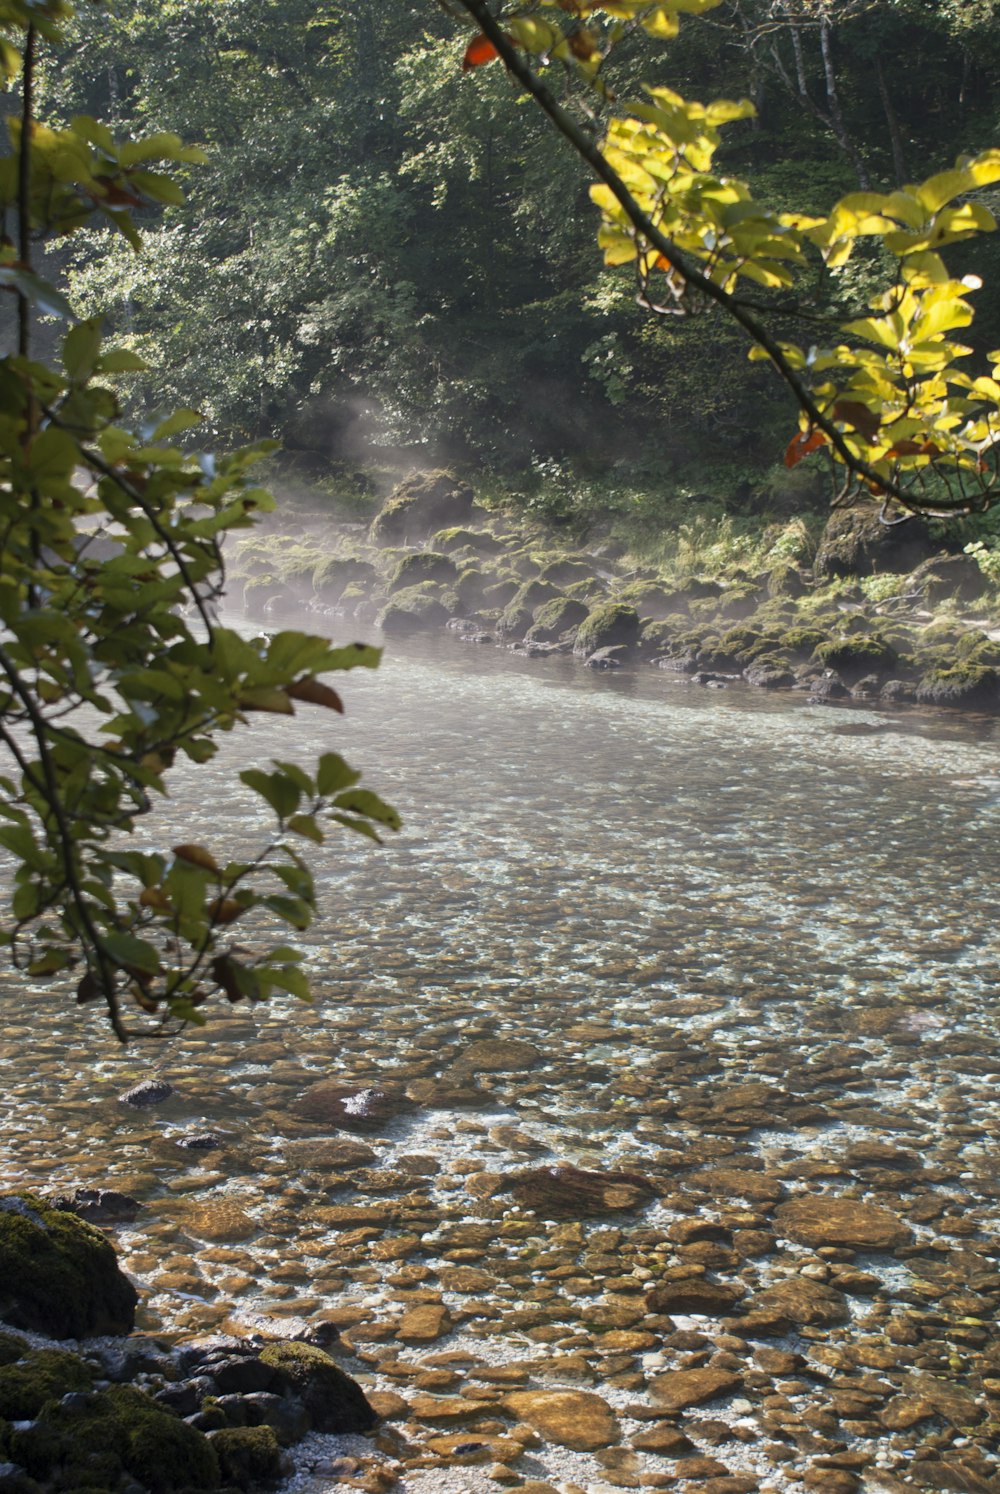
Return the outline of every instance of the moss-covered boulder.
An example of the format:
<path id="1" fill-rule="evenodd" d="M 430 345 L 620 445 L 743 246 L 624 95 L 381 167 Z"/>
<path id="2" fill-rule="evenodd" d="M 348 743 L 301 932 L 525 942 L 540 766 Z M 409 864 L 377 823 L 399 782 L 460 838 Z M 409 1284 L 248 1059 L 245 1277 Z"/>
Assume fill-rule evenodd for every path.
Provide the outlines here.
<path id="1" fill-rule="evenodd" d="M 766 587 L 768 595 L 773 598 L 778 597 L 797 599 L 805 595 L 809 589 L 808 584 L 797 567 L 789 563 L 775 566 L 767 578 Z"/>
<path id="2" fill-rule="evenodd" d="M 626 604 L 610 602 L 593 609 L 579 627 L 574 644 L 574 654 L 587 656 L 602 648 L 618 646 L 635 647 L 639 640 L 640 620 L 635 608 Z"/>
<path id="3" fill-rule="evenodd" d="M 226 1428 L 210 1433 L 209 1440 L 218 1460 L 221 1476 L 224 1483 L 245 1490 L 277 1482 L 283 1477 L 284 1461 L 280 1446 L 272 1428 L 268 1426 Z"/>
<path id="4" fill-rule="evenodd" d="M 907 579 L 905 585 L 907 591 L 921 593 L 930 605 L 952 599 L 959 602 L 973 603 L 981 599 L 990 588 L 989 582 L 972 554 L 937 555 L 919 565 Z"/>
<path id="5" fill-rule="evenodd" d="M 438 594 L 433 582 L 424 582 L 395 593 L 390 600 L 378 613 L 376 619 L 377 626 L 388 635 L 405 635 L 425 631 L 443 626 L 452 614 Z"/>
<path id="6" fill-rule="evenodd" d="M 504 610 L 518 590 L 521 584 L 515 579 L 508 576 L 503 576 L 484 587 L 483 598 L 484 606 L 493 610 Z"/>
<path id="7" fill-rule="evenodd" d="M 506 541 L 486 531 L 474 530 L 461 526 L 452 526 L 438 531 L 433 536 L 433 544 L 438 551 L 450 552 L 457 550 L 468 550 L 483 556 L 492 556 L 502 553 L 506 548 Z"/>
<path id="8" fill-rule="evenodd" d="M 916 690 L 916 700 L 923 704 L 994 712 L 1000 708 L 1000 677 L 997 670 L 987 665 L 963 661 L 946 668 L 931 669 L 920 681 Z"/>
<path id="9" fill-rule="evenodd" d="M 30 1420 L 38 1416 L 46 1402 L 59 1399 L 66 1393 L 89 1390 L 93 1382 L 93 1370 L 75 1354 L 56 1349 L 31 1351 L 23 1344 L 20 1362 L 6 1363 L 0 1370 L 0 1416 L 8 1421 Z"/>
<path id="10" fill-rule="evenodd" d="M 323 602 L 335 604 L 348 586 L 353 585 L 365 591 L 372 589 L 376 582 L 377 574 L 373 565 L 354 557 L 327 556 L 316 565 L 312 574 L 312 585 L 315 593 Z"/>
<path id="11" fill-rule="evenodd" d="M 528 642 L 554 642 L 577 627 L 588 616 L 588 608 L 582 601 L 558 595 L 542 605 L 535 614 L 534 621 L 525 636 Z"/>
<path id="12" fill-rule="evenodd" d="M 56 1338 L 76 1338 L 98 1334 L 125 1334 L 132 1330 L 138 1297 L 133 1285 L 119 1268 L 113 1247 L 98 1230 L 73 1214 L 52 1208 L 31 1194 L 0 1197 L 0 1318 L 16 1327 L 34 1330 Z"/>
<path id="13" fill-rule="evenodd" d="M 889 671 L 896 665 L 898 655 L 895 649 L 883 636 L 859 634 L 854 636 L 829 639 L 817 646 L 814 652 L 814 658 L 825 667 L 834 669 L 848 685 L 855 683 L 866 675 Z"/>
<path id="14" fill-rule="evenodd" d="M 378 546 L 407 544 L 426 538 L 441 528 L 466 524 L 472 514 L 474 498 L 470 485 L 444 470 L 409 477 L 395 488 L 372 523 L 370 530 L 370 540 Z"/>
<path id="15" fill-rule="evenodd" d="M 578 582 L 592 583 L 595 578 L 594 566 L 589 562 L 568 557 L 561 557 L 545 564 L 539 572 L 539 580 L 560 588 Z"/>
<path id="16" fill-rule="evenodd" d="M 327 1354 L 312 1345 L 298 1342 L 281 1342 L 267 1345 L 260 1355 L 261 1361 L 276 1371 L 281 1387 L 301 1400 L 317 1431 L 341 1434 L 369 1431 L 378 1419 L 359 1385 L 341 1370 Z"/>
<path id="17" fill-rule="evenodd" d="M 445 583 L 451 583 L 456 579 L 457 571 L 454 561 L 444 554 L 431 551 L 416 551 L 405 555 L 398 561 L 389 578 L 389 588 L 391 592 L 396 592 L 426 581 Z"/>
<path id="18" fill-rule="evenodd" d="M 132 1387 L 116 1386 L 106 1391 L 73 1396 L 62 1402 L 49 1401 L 33 1424 L 12 1432 L 10 1455 L 27 1473 L 53 1491 L 77 1491 L 87 1488 L 116 1490 L 123 1474 L 129 1474 L 154 1494 L 167 1494 L 186 1489 L 211 1490 L 219 1487 L 219 1462 L 208 1438 L 172 1413 L 157 1406 L 144 1393 Z"/>
<path id="19" fill-rule="evenodd" d="M 814 563 L 817 578 L 862 577 L 884 572 L 898 573 L 911 571 L 940 550 L 940 544 L 931 538 L 927 524 L 915 516 L 898 523 L 885 523 L 881 516 L 881 505 L 869 502 L 836 509 L 832 512 L 822 535 Z"/>

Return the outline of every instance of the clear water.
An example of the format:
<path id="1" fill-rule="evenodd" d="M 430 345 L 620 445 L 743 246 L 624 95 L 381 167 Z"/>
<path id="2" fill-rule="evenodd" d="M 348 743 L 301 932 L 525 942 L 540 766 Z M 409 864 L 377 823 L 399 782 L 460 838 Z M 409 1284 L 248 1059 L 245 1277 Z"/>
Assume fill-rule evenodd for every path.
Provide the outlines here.
<path id="1" fill-rule="evenodd" d="M 372 1143 L 388 1170 L 412 1154 L 437 1158 L 439 1174 L 386 1185 L 379 1199 L 422 1185 L 431 1219 L 510 1218 L 510 1199 L 484 1204 L 462 1191 L 462 1178 L 477 1166 L 502 1171 L 525 1163 L 487 1133 L 501 1123 L 525 1129 L 554 1156 L 591 1166 L 636 1165 L 665 1146 L 697 1142 L 700 1128 L 664 1116 L 663 1097 L 677 1094 L 664 1055 L 680 1034 L 717 1054 L 720 1081 L 802 1074 L 837 1042 L 862 1047 L 850 1094 L 964 1157 L 970 1174 L 997 1150 L 997 1090 L 948 1051 L 956 1035 L 993 1037 L 999 936 L 995 893 L 1000 786 L 997 728 L 989 723 L 809 707 L 800 697 L 701 691 L 665 674 L 592 675 L 569 660 L 532 661 L 444 639 L 429 649 L 393 647 L 381 670 L 343 678 L 347 719 L 305 709 L 292 724 L 265 717 L 178 790 L 159 832 L 166 847 L 180 834 L 215 848 L 254 842 L 257 800 L 236 780 L 236 752 L 307 758 L 340 749 L 403 814 L 406 828 L 381 851 L 349 835 L 315 851 L 324 913 L 307 942 L 317 1004 L 218 1011 L 207 1032 L 118 1053 L 96 1018 L 60 994 L 3 974 L 5 1031 L 0 1036 L 5 1114 L 4 1182 L 122 1187 L 142 1200 L 144 1215 L 119 1238 L 147 1292 L 146 1323 L 189 1331 L 259 1312 L 290 1314 L 357 1299 L 375 1316 L 393 1311 L 387 1268 L 320 1281 L 342 1259 L 336 1231 L 314 1218 L 315 1178 L 304 1185 L 286 1161 L 285 1143 L 310 1132 L 288 1119 L 288 1101 L 320 1076 L 367 1083 L 445 1073 L 474 1037 L 513 1035 L 536 1043 L 546 1061 L 527 1075 L 489 1077 L 490 1097 L 477 1109 L 421 1109 Z M 233 1201 L 262 1229 L 218 1261 L 185 1213 L 191 1202 Z M 815 1156 L 854 1133 L 832 1114 L 828 1125 L 771 1129 L 742 1141 L 763 1157 Z M 855 1017 L 896 1003 L 914 1035 L 903 1060 L 859 1033 Z M 181 1095 L 161 1110 L 131 1114 L 115 1102 L 122 1089 L 152 1071 L 172 1079 Z M 180 1154 L 172 1136 L 212 1124 L 233 1137 L 226 1153 Z M 534 1346 L 515 1331 L 489 1341 L 494 1361 L 515 1358 Z M 303 1264 L 302 1278 L 284 1286 L 273 1277 L 275 1262 Z M 977 1131 L 948 1131 L 974 1109 Z M 342 1188 L 329 1194 L 339 1203 L 370 1196 Z"/>

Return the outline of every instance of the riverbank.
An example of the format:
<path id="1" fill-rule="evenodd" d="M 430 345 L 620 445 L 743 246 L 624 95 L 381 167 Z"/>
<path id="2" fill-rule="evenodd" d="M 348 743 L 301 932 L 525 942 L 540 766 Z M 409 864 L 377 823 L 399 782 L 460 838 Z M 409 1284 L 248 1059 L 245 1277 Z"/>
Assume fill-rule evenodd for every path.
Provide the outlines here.
<path id="1" fill-rule="evenodd" d="M 801 691 L 816 701 L 863 700 L 894 706 L 938 706 L 993 714 L 1000 710 L 1000 594 L 973 554 L 945 550 L 920 521 L 886 527 L 874 505 L 835 512 L 819 540 L 796 521 L 765 529 L 747 570 L 747 547 L 716 540 L 656 568 L 612 544 L 569 545 L 553 530 L 479 507 L 470 486 L 445 474 L 432 474 L 401 483 L 369 523 L 332 524 L 307 506 L 238 544 L 230 570 L 231 595 L 260 620 L 289 606 L 376 626 L 389 638 L 411 637 L 449 627 L 471 644 L 507 647 L 537 659 L 567 653 L 594 670 L 650 666 L 717 690 L 740 680 L 756 689 Z"/>

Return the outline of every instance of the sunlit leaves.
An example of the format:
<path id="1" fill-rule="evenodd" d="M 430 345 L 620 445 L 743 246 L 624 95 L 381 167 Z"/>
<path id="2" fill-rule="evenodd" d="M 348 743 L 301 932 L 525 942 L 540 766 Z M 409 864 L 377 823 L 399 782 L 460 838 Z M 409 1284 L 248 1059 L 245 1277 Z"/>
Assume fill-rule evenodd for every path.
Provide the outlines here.
<path id="1" fill-rule="evenodd" d="M 17 775 L 0 781 L 0 846 L 13 861 L 11 918 L 0 936 L 20 967 L 39 980 L 72 971 L 79 1004 L 102 1001 L 123 1039 L 133 1010 L 158 1022 L 197 1021 L 213 991 L 232 1001 L 261 1000 L 281 991 L 308 1000 L 308 984 L 296 949 L 273 942 L 274 925 L 304 931 L 316 913 L 315 883 L 300 851 L 333 831 L 398 827 L 398 817 L 336 753 L 326 753 L 313 771 L 287 760 L 242 772 L 262 843 L 242 860 L 195 837 L 165 850 L 136 849 L 139 831 L 178 762 L 204 763 L 216 754 L 220 735 L 245 725 L 254 713 L 343 712 L 341 696 L 324 678 L 331 672 L 378 665 L 379 651 L 363 645 L 333 646 L 323 637 L 293 630 L 251 639 L 214 623 L 223 580 L 222 544 L 274 503 L 253 481 L 253 465 L 275 448 L 270 441 L 219 457 L 188 449 L 202 416 L 184 407 L 137 432 L 121 424 L 117 400 L 101 376 L 144 366 L 131 350 L 104 350 L 98 317 L 73 324 L 63 338 L 59 368 L 21 356 L 0 359 L 0 520 L 5 538 L 0 588 L 0 741 L 16 761 Z M 31 228 L 36 238 L 59 236 L 103 217 L 138 244 L 132 212 L 150 201 L 179 202 L 183 194 L 154 164 L 199 162 L 204 156 L 165 132 L 120 147 L 103 124 L 82 115 L 61 131 L 36 122 L 28 136 Z M 73 321 L 69 304 L 8 249 L 0 249 L 0 288 L 15 293 L 21 307 Z M 0 209 L 16 205 L 17 154 L 0 160 Z M 22 30 L 28 13 L 0 0 L 0 23 Z M 31 4 L 31 15 L 57 18 L 60 7 Z M 21 147 L 20 122 L 9 125 L 15 151 Z"/>

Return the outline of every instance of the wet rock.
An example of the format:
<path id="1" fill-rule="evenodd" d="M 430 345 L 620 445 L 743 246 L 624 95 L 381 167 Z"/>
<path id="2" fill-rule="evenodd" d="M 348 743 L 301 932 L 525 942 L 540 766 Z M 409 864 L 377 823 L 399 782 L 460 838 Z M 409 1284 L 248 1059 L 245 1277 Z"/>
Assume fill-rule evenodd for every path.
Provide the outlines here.
<path id="1" fill-rule="evenodd" d="M 754 1298 L 750 1308 L 775 1313 L 792 1324 L 833 1325 L 849 1321 L 850 1311 L 847 1299 L 842 1292 L 804 1276 L 795 1276 L 770 1286 Z"/>
<path id="2" fill-rule="evenodd" d="M 413 476 L 400 483 L 391 493 L 371 525 L 370 536 L 372 543 L 380 546 L 404 544 L 426 538 L 437 529 L 468 524 L 473 512 L 473 492 L 468 484 L 445 470 Z"/>
<path id="3" fill-rule="evenodd" d="M 814 1195 L 793 1198 L 777 1207 L 774 1219 L 779 1231 L 798 1243 L 814 1247 L 845 1247 L 855 1249 L 890 1250 L 912 1240 L 912 1231 L 898 1217 L 885 1208 L 849 1199 Z"/>
<path id="4" fill-rule="evenodd" d="M 206 1151 L 222 1149 L 226 1144 L 225 1138 L 214 1132 L 192 1132 L 174 1138 L 174 1144 L 183 1150 Z"/>
<path id="5" fill-rule="evenodd" d="M 377 1153 L 365 1143 L 347 1138 L 299 1140 L 286 1141 L 283 1145 L 284 1154 L 290 1169 L 322 1172 L 340 1172 L 366 1166 L 377 1159 Z"/>
<path id="6" fill-rule="evenodd" d="M 619 1439 L 619 1428 L 616 1416 L 603 1398 L 591 1392 L 530 1390 L 509 1393 L 504 1399 L 503 1405 L 518 1419 L 527 1423 L 548 1440 L 564 1447 L 579 1451 L 593 1451 L 616 1444 Z"/>
<path id="7" fill-rule="evenodd" d="M 260 1355 L 260 1360 L 275 1372 L 275 1387 L 282 1393 L 295 1395 L 305 1407 L 315 1430 L 339 1434 L 358 1433 L 370 1430 L 378 1419 L 360 1386 L 340 1369 L 324 1351 L 304 1343 L 285 1342 L 267 1345 Z"/>
<path id="8" fill-rule="evenodd" d="M 396 1334 L 397 1339 L 404 1343 L 417 1345 L 432 1342 L 445 1335 L 452 1328 L 452 1320 L 448 1309 L 442 1304 L 429 1303 L 414 1307 L 405 1313 Z"/>
<path id="9" fill-rule="evenodd" d="M 686 1181 L 689 1185 L 703 1189 L 719 1200 L 741 1198 L 756 1203 L 775 1203 L 783 1196 L 784 1189 L 780 1181 L 760 1172 L 731 1168 L 709 1168 L 692 1174 Z"/>
<path id="10" fill-rule="evenodd" d="M 247 1240 L 260 1231 L 261 1226 L 234 1200 L 224 1196 L 201 1203 L 196 1201 L 177 1206 L 176 1216 L 186 1232 L 197 1238 L 216 1243 L 233 1243 Z"/>
<path id="11" fill-rule="evenodd" d="M 605 603 L 595 608 L 580 625 L 574 641 L 574 653 L 586 658 L 601 649 L 618 646 L 633 648 L 638 644 L 640 621 L 635 608 L 621 603 Z"/>
<path id="12" fill-rule="evenodd" d="M 664 1423 L 639 1433 L 631 1439 L 631 1444 L 636 1450 L 651 1452 L 672 1457 L 682 1457 L 695 1451 L 694 1444 L 676 1427 Z"/>
<path id="13" fill-rule="evenodd" d="M 93 1223 L 100 1224 L 125 1223 L 134 1220 L 141 1210 L 140 1202 L 129 1195 L 110 1189 L 79 1188 L 71 1195 L 53 1198 L 51 1206 L 74 1214 Z"/>
<path id="14" fill-rule="evenodd" d="M 650 1310 L 655 1313 L 689 1315 L 724 1316 L 733 1312 L 736 1305 L 744 1294 L 742 1288 L 695 1277 L 689 1279 L 666 1283 L 657 1287 L 648 1295 L 647 1302 Z"/>
<path id="15" fill-rule="evenodd" d="M 475 1072 L 511 1072 L 531 1069 L 541 1062 L 542 1054 L 534 1044 L 516 1039 L 491 1038 L 474 1042 L 460 1054 L 461 1065 Z"/>
<path id="16" fill-rule="evenodd" d="M 164 1080 L 151 1078 L 141 1082 L 118 1097 L 118 1103 L 137 1109 L 145 1108 L 159 1104 L 170 1098 L 175 1092 L 174 1086 Z"/>
<path id="17" fill-rule="evenodd" d="M 129 1333 L 133 1326 L 138 1293 L 118 1266 L 114 1249 L 99 1230 L 70 1213 L 50 1207 L 42 1200 L 26 1193 L 0 1199 L 0 1318 L 14 1326 L 38 1331 L 56 1338 L 79 1338 L 87 1335 Z"/>
<path id="18" fill-rule="evenodd" d="M 565 1163 L 533 1169 L 514 1175 L 511 1191 L 522 1206 L 532 1209 L 542 1217 L 553 1219 L 571 1218 L 580 1219 L 596 1215 L 636 1210 L 655 1197 L 655 1190 L 647 1180 L 636 1174 L 615 1171 L 601 1172 L 586 1171 Z"/>
<path id="19" fill-rule="evenodd" d="M 621 644 L 600 648 L 589 654 L 585 660 L 585 667 L 595 670 L 604 670 L 620 668 L 628 662 L 632 650 L 628 645 Z"/>
<path id="20" fill-rule="evenodd" d="M 833 510 L 826 524 L 814 562 L 814 571 L 817 578 L 864 577 L 878 572 L 908 573 L 941 548 L 931 537 L 925 523 L 920 518 L 909 518 L 904 523 L 882 523 L 880 504 L 865 503 Z"/>
<path id="21" fill-rule="evenodd" d="M 398 1089 L 373 1086 L 361 1089 L 347 1087 L 334 1081 L 321 1081 L 306 1090 L 291 1103 L 290 1110 L 295 1116 L 353 1132 L 378 1134 L 384 1131 L 397 1116 L 414 1107 Z"/>
<path id="22" fill-rule="evenodd" d="M 741 1389 L 743 1384 L 741 1376 L 731 1371 L 707 1367 L 687 1370 L 674 1370 L 653 1376 L 649 1383 L 649 1393 L 656 1404 L 667 1411 L 678 1411 L 729 1396 Z"/>

